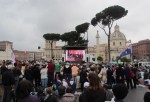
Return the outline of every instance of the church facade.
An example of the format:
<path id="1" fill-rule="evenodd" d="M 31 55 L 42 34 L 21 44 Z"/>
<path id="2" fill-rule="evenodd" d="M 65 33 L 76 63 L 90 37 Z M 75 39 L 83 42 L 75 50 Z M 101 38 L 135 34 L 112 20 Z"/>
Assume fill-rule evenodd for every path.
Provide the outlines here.
<path id="1" fill-rule="evenodd" d="M 117 60 L 117 56 L 118 58 L 122 52 L 127 48 L 127 41 L 125 36 L 120 30 L 118 25 L 115 25 L 114 30 L 115 31 L 111 34 L 110 39 L 110 47 L 111 61 L 115 61 Z M 96 52 L 96 59 L 99 55 L 100 56 L 103 58 L 103 61 L 108 61 L 108 45 L 107 43 L 103 44 L 101 44 L 99 43 L 100 37 L 98 33 L 97 32 L 96 39 L 96 49 L 95 54 Z"/>
<path id="2" fill-rule="evenodd" d="M 111 61 L 113 61 L 117 59 L 117 57 L 119 57 L 122 52 L 127 48 L 127 41 L 125 36 L 120 30 L 118 25 L 116 25 L 114 29 L 114 31 L 111 35 L 110 40 L 110 49 L 111 57 Z"/>

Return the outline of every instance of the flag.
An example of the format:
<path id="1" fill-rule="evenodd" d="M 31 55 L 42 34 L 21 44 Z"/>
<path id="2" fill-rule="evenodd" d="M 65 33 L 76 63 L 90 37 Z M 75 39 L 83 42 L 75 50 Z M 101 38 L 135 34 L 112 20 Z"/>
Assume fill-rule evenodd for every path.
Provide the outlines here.
<path id="1" fill-rule="evenodd" d="M 15 56 L 13 50 L 11 48 L 11 59 L 13 66 L 16 61 L 15 60 Z"/>
<path id="2" fill-rule="evenodd" d="M 132 47 L 131 44 L 125 49 L 126 50 L 122 52 L 119 57 L 118 60 L 124 56 L 129 55 L 131 55 L 132 51 Z"/>

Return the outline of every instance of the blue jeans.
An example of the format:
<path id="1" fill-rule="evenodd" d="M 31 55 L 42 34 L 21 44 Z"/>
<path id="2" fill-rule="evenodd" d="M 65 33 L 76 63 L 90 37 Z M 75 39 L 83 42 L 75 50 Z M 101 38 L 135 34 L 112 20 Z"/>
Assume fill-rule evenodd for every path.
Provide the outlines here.
<path id="1" fill-rule="evenodd" d="M 48 78 L 47 80 L 47 78 L 45 79 L 41 79 L 41 83 L 43 88 L 47 87 Z"/>

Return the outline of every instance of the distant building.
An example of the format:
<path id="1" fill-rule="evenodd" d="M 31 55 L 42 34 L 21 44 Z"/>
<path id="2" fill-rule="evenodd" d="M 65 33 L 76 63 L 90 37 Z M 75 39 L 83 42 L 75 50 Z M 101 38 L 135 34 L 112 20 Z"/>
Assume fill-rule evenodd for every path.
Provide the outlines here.
<path id="1" fill-rule="evenodd" d="M 6 51 L 7 47 L 10 46 L 8 47 L 13 48 L 13 43 L 8 41 L 0 41 L 0 51 Z"/>
<path id="2" fill-rule="evenodd" d="M 0 41 L 0 60 L 11 60 L 11 49 L 13 49 L 13 43 L 8 41 Z"/>
<path id="3" fill-rule="evenodd" d="M 48 60 L 52 59 L 52 57 L 54 57 L 54 59 L 61 60 L 62 60 L 62 54 L 64 54 L 64 50 L 62 50 L 62 46 L 56 46 L 56 41 L 53 42 L 53 48 L 51 48 L 51 44 L 49 43 L 52 41 L 49 40 L 45 40 L 44 56 L 47 61 Z M 52 52 L 53 49 L 53 56 L 52 55 L 51 51 Z"/>
<path id="4" fill-rule="evenodd" d="M 28 60 L 32 61 L 33 60 L 41 60 L 43 58 L 44 54 L 44 52 L 28 51 L 22 51 L 14 50 L 15 57 L 16 59 L 21 61 L 26 60 L 24 61 Z"/>
<path id="5" fill-rule="evenodd" d="M 39 60 L 44 56 L 44 52 L 38 51 L 25 51 L 13 50 L 13 43 L 8 41 L 0 41 L 0 61 L 5 60 L 12 60 L 12 54 L 14 53 L 16 59 L 19 60 Z"/>
<path id="6" fill-rule="evenodd" d="M 142 40 L 137 43 L 132 44 L 132 47 L 133 59 L 142 60 L 149 60 L 150 62 L 150 40 L 148 39 L 144 40 Z"/>

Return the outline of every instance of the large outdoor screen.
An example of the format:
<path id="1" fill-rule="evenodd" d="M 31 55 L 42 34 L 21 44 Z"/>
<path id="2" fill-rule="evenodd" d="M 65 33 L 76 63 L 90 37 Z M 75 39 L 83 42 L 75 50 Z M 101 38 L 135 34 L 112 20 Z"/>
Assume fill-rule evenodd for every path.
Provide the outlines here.
<path id="1" fill-rule="evenodd" d="M 66 50 L 66 61 L 85 61 L 85 50 Z"/>

